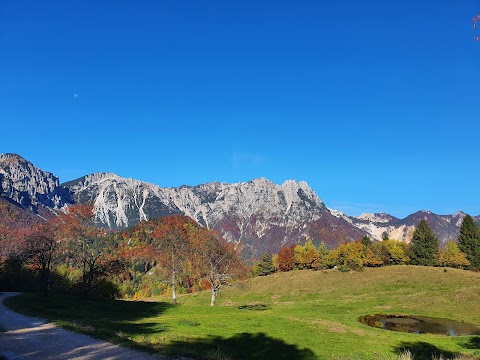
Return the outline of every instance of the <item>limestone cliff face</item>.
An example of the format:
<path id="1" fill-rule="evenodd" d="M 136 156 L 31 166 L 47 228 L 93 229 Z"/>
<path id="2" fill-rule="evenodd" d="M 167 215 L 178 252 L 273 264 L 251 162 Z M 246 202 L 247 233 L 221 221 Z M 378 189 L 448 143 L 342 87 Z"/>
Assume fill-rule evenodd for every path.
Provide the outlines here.
<path id="1" fill-rule="evenodd" d="M 264 251 L 277 251 L 283 244 L 290 243 L 304 242 L 307 238 L 336 243 L 341 241 L 340 234 L 348 239 L 360 238 L 363 233 L 342 219 L 334 217 L 314 191 L 306 183 L 289 180 L 280 185 L 275 184 L 268 180 L 261 178 L 246 182 L 231 184 L 216 182 L 191 187 L 185 186 L 178 188 L 161 188 L 155 185 L 121 177 L 111 173 L 96 173 L 67 184 L 78 202 L 94 202 L 97 222 L 112 228 L 124 228 L 135 224 L 140 221 L 171 214 L 184 214 L 206 227 L 219 231 L 224 238 L 235 243 L 256 255 Z M 332 229 L 333 233 L 327 236 L 328 231 L 317 232 L 321 222 L 328 229 Z"/>
<path id="2" fill-rule="evenodd" d="M 37 212 L 42 208 L 55 209 L 59 209 L 67 204 L 72 202 L 68 189 L 60 186 L 58 178 L 51 173 L 40 170 L 31 163 L 20 156 L 15 154 L 0 154 L 0 195 L 7 198 L 32 211 Z"/>
<path id="3" fill-rule="evenodd" d="M 30 162 L 15 154 L 0 154 L 0 207 L 8 213 L 9 226 L 14 226 L 15 218 L 21 219 L 19 211 L 26 211 L 30 213 L 22 223 L 28 223 L 40 217 L 52 216 L 60 209 L 74 203 L 93 203 L 97 225 L 114 229 L 122 229 L 150 219 L 169 215 L 180 214 L 188 216 L 203 226 L 216 230 L 227 240 L 236 243 L 244 252 L 245 256 L 260 256 L 265 252 L 277 252 L 283 244 L 302 243 L 311 238 L 317 243 L 321 241 L 334 248 L 341 242 L 359 239 L 367 234 L 374 240 L 381 240 L 384 232 L 391 238 L 409 242 L 418 223 L 425 219 L 442 242 L 457 238 L 460 225 L 465 215 L 462 211 L 452 215 L 439 215 L 426 211 L 419 211 L 401 220 L 385 213 L 375 214 L 365 214 L 355 217 L 328 208 L 306 182 L 289 180 L 279 185 L 263 178 L 233 184 L 215 182 L 194 186 L 184 186 L 177 188 L 162 188 L 156 185 L 128 178 L 124 178 L 112 173 L 97 173 L 60 185 L 57 177 L 36 167 Z M 6 221 L 7 216 L 0 216 L 0 224 Z M 480 215 L 475 220 L 480 224 Z"/>
<path id="4" fill-rule="evenodd" d="M 421 220 L 425 220 L 429 225 L 437 236 L 441 244 L 445 244 L 452 239 L 456 240 L 458 236 L 459 231 L 462 221 L 466 214 L 460 211 L 452 215 L 439 215 L 427 210 L 414 213 L 403 219 L 400 219 L 384 213 L 372 214 L 363 214 L 357 217 L 352 217 L 337 211 L 331 211 L 334 215 L 347 221 L 354 226 L 364 231 L 374 240 L 381 240 L 384 233 L 387 234 L 389 238 L 394 239 L 401 240 L 409 243 L 412 239 L 415 228 Z M 480 224 L 480 215 L 473 218 Z"/>
<path id="5" fill-rule="evenodd" d="M 231 184 L 216 182 L 191 187 L 165 188 L 132 179 L 127 179 L 111 173 L 96 173 L 67 184 L 78 202 L 92 202 L 95 206 L 97 224 L 117 229 L 135 225 L 140 221 L 173 214 L 182 214 L 190 217 L 202 225 L 218 231 L 226 240 L 236 243 L 254 257 L 266 252 L 276 252 L 283 244 L 302 243 L 309 238 L 317 242 L 323 241 L 332 248 L 342 242 L 360 239 L 363 235 L 368 235 L 374 240 L 381 240 L 385 232 L 390 238 L 410 242 L 415 228 L 421 220 L 426 220 L 437 235 L 441 243 L 457 238 L 460 224 L 465 214 L 461 212 L 451 215 L 439 215 L 426 211 L 420 211 L 402 219 L 384 213 L 374 214 L 363 214 L 357 217 L 349 216 L 336 210 L 328 209 L 306 182 L 289 180 L 280 185 L 275 184 L 268 180 L 260 178 L 245 182 Z"/>

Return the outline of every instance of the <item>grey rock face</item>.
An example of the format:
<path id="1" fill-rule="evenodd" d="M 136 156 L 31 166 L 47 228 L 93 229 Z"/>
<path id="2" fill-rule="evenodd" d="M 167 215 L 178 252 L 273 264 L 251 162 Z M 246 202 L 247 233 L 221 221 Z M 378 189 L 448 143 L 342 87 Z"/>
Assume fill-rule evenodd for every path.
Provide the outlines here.
<path id="1" fill-rule="evenodd" d="M 337 211 L 332 210 L 333 214 L 344 219 L 356 227 L 364 231 L 374 240 L 382 240 L 382 236 L 385 232 L 390 239 L 395 239 L 410 242 L 416 227 L 421 220 L 425 220 L 429 225 L 437 236 L 441 244 L 446 244 L 450 239 L 457 240 L 461 223 L 466 214 L 461 211 L 459 211 L 452 215 L 439 215 L 427 210 L 417 212 L 408 216 L 404 219 L 400 219 L 384 213 L 374 214 L 363 214 L 357 217 L 352 217 Z M 473 218 L 480 226 L 480 215 Z"/>
<path id="2" fill-rule="evenodd" d="M 161 188 L 155 185 L 132 179 L 127 179 L 111 173 L 96 173 L 66 184 L 74 194 L 76 202 L 93 202 L 98 223 L 117 229 L 134 225 L 140 221 L 166 215 L 181 214 L 188 216 L 204 226 L 219 231 L 224 238 L 257 255 L 263 251 L 278 251 L 282 244 L 303 242 L 308 238 L 315 238 L 315 224 L 323 218 L 326 222 L 326 226 L 341 226 L 349 228 L 352 238 L 362 233 L 343 220 L 332 217 L 325 205 L 307 183 L 289 180 L 280 185 L 275 184 L 265 179 L 261 178 L 246 182 L 231 184 L 216 182 L 191 187 L 185 186 L 178 188 Z M 331 238 L 318 240 L 331 241 Z"/>
<path id="3" fill-rule="evenodd" d="M 164 216 L 178 214 L 189 216 L 203 226 L 216 230 L 227 240 L 235 243 L 248 256 L 260 256 L 265 252 L 277 252 L 283 244 L 302 243 L 308 238 L 317 243 L 322 241 L 334 248 L 341 242 L 359 239 L 366 234 L 374 240 L 380 240 L 385 232 L 391 238 L 409 242 L 420 220 L 426 220 L 443 243 L 457 238 L 460 224 L 465 215 L 462 211 L 452 215 L 437 215 L 427 211 L 420 211 L 401 220 L 385 213 L 375 214 L 363 214 L 357 217 L 353 217 L 327 207 L 306 182 L 289 180 L 280 185 L 262 178 L 233 184 L 214 182 L 191 187 L 166 188 L 133 179 L 124 178 L 112 173 L 97 173 L 60 185 L 57 177 L 39 169 L 19 155 L 11 154 L 0 154 L 0 195 L 2 199 L 38 214 L 53 213 L 67 205 L 75 203 L 89 203 L 94 204 L 96 225 L 116 229 L 122 229 L 144 221 Z M 480 215 L 475 220 L 480 224 Z"/>
<path id="4" fill-rule="evenodd" d="M 0 154 L 0 194 L 14 201 L 24 207 L 35 212 L 41 207 L 45 207 L 53 209 L 61 209 L 64 205 L 72 202 L 68 189 L 60 186 L 58 178 L 49 172 L 45 172 L 37 168 L 31 163 L 27 161 L 20 156 L 15 154 Z"/>

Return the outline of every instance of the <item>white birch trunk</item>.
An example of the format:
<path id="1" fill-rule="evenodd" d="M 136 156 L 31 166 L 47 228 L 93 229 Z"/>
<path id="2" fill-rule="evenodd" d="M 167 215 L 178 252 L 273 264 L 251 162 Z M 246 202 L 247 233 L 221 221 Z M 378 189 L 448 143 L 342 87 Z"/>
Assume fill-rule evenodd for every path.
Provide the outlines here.
<path id="1" fill-rule="evenodd" d="M 210 306 L 213 306 L 211 307 L 215 306 L 216 292 L 215 293 L 214 289 L 212 289 L 212 293 Z"/>
<path id="2" fill-rule="evenodd" d="M 177 304 L 176 287 L 174 283 L 172 285 L 172 304 L 175 305 Z"/>

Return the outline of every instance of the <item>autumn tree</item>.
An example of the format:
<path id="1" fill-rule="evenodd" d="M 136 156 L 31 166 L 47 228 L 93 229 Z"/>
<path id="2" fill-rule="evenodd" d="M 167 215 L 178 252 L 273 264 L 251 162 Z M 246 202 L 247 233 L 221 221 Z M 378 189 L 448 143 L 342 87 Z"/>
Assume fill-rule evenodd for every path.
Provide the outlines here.
<path id="1" fill-rule="evenodd" d="M 169 282 L 171 286 L 172 294 L 172 305 L 177 304 L 177 290 L 178 278 L 184 269 L 186 264 L 188 253 L 191 248 L 189 243 L 188 228 L 188 224 L 192 220 L 182 216 L 170 216 L 162 218 L 160 222 L 155 227 L 152 234 L 152 244 L 155 249 L 158 258 L 161 263 L 169 272 Z"/>
<path id="2" fill-rule="evenodd" d="M 203 269 L 211 291 L 211 297 L 210 306 L 214 306 L 217 295 L 221 288 L 226 285 L 231 285 L 234 278 L 242 272 L 242 263 L 232 244 L 220 239 L 211 231 L 205 230 L 202 235 L 199 245 L 196 250 L 200 254 L 202 261 L 201 265 Z"/>
<path id="3" fill-rule="evenodd" d="M 437 255 L 439 248 L 439 244 L 438 240 L 436 236 L 425 220 L 422 220 L 416 228 L 414 232 L 413 237 L 411 244 L 411 260 L 412 264 L 417 265 L 432 266 L 436 264 Z"/>
<path id="4" fill-rule="evenodd" d="M 98 280 L 111 273 L 118 273 L 123 267 L 123 261 L 114 252 L 114 244 L 111 238 L 100 233 L 95 236 L 93 234 L 86 238 L 80 243 L 81 247 L 79 252 L 82 272 L 82 291 L 84 295 L 88 295 L 91 293 L 93 286 Z"/>
<path id="5" fill-rule="evenodd" d="M 53 262 L 58 251 L 58 242 L 55 236 L 53 225 L 49 222 L 35 226 L 32 231 L 26 239 L 26 244 L 25 255 L 27 262 L 33 265 L 34 269 L 39 273 L 42 284 L 43 292 L 45 296 L 48 296 L 51 283 L 51 278 Z"/>
<path id="6" fill-rule="evenodd" d="M 369 247 L 366 247 L 365 253 L 364 256 L 364 266 L 369 267 L 378 267 L 383 265 L 384 263 L 380 257 L 375 254 L 373 250 Z"/>
<path id="7" fill-rule="evenodd" d="M 0 286 L 4 289 L 9 289 L 13 291 L 21 289 L 28 290 L 28 286 L 23 278 L 23 271 L 26 259 L 25 254 L 27 254 L 27 237 L 31 234 L 31 230 L 27 229 L 21 229 L 3 228 L 2 230 L 0 242 Z"/>
<path id="8" fill-rule="evenodd" d="M 458 245 L 461 251 L 465 253 L 469 261 L 474 268 L 480 268 L 480 231 L 478 226 L 470 215 L 466 215 L 462 221 L 458 238 Z"/>
<path id="9" fill-rule="evenodd" d="M 315 246 L 311 240 L 307 240 L 303 246 L 299 245 L 295 246 L 294 250 L 295 254 L 295 265 L 297 269 L 316 269 L 320 268 L 320 256 Z"/>
<path id="10" fill-rule="evenodd" d="M 460 249 L 456 242 L 454 240 L 450 240 L 447 244 L 445 250 L 439 254 L 438 263 L 441 266 L 445 266 L 457 268 L 465 268 L 471 265 L 466 256 Z"/>
<path id="11" fill-rule="evenodd" d="M 292 245 L 288 246 L 282 246 L 278 254 L 278 258 L 277 259 L 278 263 L 278 267 L 280 271 L 290 271 L 294 269 L 295 265 L 295 245 Z"/>
<path id="12" fill-rule="evenodd" d="M 278 258 L 278 254 L 273 254 L 272 259 L 272 264 L 274 268 L 275 271 L 279 271 L 279 265 Z"/>
<path id="13" fill-rule="evenodd" d="M 408 253 L 408 245 L 402 241 L 391 239 L 380 242 L 382 246 L 386 249 L 387 259 L 384 259 L 384 263 L 387 265 L 401 265 L 408 264 L 410 260 Z"/>
<path id="14" fill-rule="evenodd" d="M 388 250 L 384 244 L 383 244 L 385 240 L 383 241 L 379 241 L 373 242 L 370 248 L 375 255 L 377 257 L 380 259 L 383 265 L 387 265 L 390 264 L 390 254 Z"/>
<path id="15" fill-rule="evenodd" d="M 88 296 L 92 290 L 94 283 L 101 278 L 122 268 L 122 263 L 121 259 L 113 254 L 113 250 L 114 244 L 105 231 L 92 226 L 93 214 L 93 206 L 86 204 L 80 204 L 69 207 L 68 212 L 57 217 L 62 247 L 75 266 L 79 267 L 82 273 L 82 276 L 80 285 L 82 294 Z"/>
<path id="16" fill-rule="evenodd" d="M 351 243 L 341 244 L 337 250 L 338 254 L 338 261 L 337 265 L 345 266 L 353 270 L 359 270 L 363 268 L 365 264 L 365 255 L 366 247 L 360 242 L 349 242 Z"/>

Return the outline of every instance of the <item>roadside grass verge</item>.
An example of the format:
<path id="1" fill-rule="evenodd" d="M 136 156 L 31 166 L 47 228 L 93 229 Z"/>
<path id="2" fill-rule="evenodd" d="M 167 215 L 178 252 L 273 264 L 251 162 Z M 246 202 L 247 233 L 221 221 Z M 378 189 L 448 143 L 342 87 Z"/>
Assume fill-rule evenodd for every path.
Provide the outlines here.
<path id="1" fill-rule="evenodd" d="M 8 299 L 7 305 L 22 313 L 46 318 L 63 327 L 116 343 L 155 353 L 180 355 L 209 360 L 262 359 L 290 359 L 294 360 L 327 359 L 407 359 L 406 354 L 416 360 L 429 359 L 472 359 L 480 357 L 480 336 L 453 337 L 438 335 L 402 333 L 367 327 L 356 320 L 361 316 L 378 313 L 419 315 L 444 318 L 480 324 L 480 274 L 462 270 L 407 266 L 395 266 L 345 273 L 334 270 L 324 271 L 295 271 L 250 279 L 220 293 L 217 307 L 209 307 L 209 292 L 181 296 L 179 305 L 171 306 L 168 298 L 158 298 L 147 301 L 135 301 L 84 299 L 58 295 L 45 299 L 34 293 Z"/>

